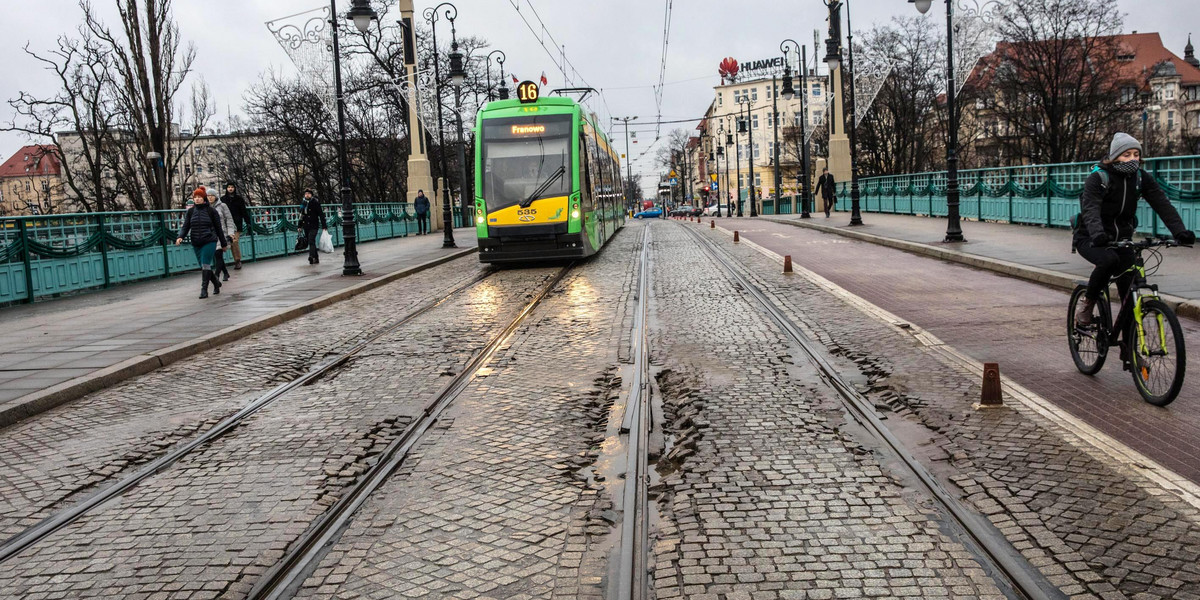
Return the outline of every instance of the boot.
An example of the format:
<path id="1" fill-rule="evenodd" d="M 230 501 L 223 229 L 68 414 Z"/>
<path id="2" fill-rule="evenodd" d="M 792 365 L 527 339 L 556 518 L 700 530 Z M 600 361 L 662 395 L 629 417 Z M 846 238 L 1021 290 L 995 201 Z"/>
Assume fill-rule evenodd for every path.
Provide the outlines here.
<path id="1" fill-rule="evenodd" d="M 230 277 L 229 273 L 226 271 L 224 271 L 222 277 L 221 281 L 225 282 L 229 281 Z"/>
<path id="2" fill-rule="evenodd" d="M 1089 327 L 1094 323 L 1093 312 L 1096 304 L 1095 300 L 1084 297 L 1083 302 L 1080 306 L 1075 315 L 1076 323 L 1082 327 Z"/>
<path id="3" fill-rule="evenodd" d="M 242 268 L 242 263 L 239 259 L 239 261 L 235 261 L 234 268 L 234 270 L 241 270 Z"/>
<path id="4" fill-rule="evenodd" d="M 221 284 L 215 272 L 211 271 L 207 271 L 213 285 L 213 293 L 218 296 L 221 292 Z"/>
<path id="5" fill-rule="evenodd" d="M 209 271 L 205 270 L 202 270 L 202 284 L 201 293 L 198 299 L 204 299 L 208 298 L 209 277 L 208 276 Z"/>

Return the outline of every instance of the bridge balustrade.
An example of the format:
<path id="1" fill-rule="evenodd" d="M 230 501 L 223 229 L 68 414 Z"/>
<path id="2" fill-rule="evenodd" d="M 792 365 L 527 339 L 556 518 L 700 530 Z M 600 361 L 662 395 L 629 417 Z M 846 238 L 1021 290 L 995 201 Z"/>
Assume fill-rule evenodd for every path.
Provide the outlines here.
<path id="1" fill-rule="evenodd" d="M 116 284 L 159 278 L 199 269 L 190 244 L 174 245 L 185 210 L 167 210 L 66 214 L 0 218 L 0 306 L 88 290 L 105 288 Z M 244 261 L 250 262 L 293 254 L 298 232 L 300 206 L 250 206 L 250 223 L 239 239 Z M 363 203 L 355 205 L 356 230 L 359 243 L 406 236 L 419 230 L 411 208 L 407 203 Z M 343 244 L 340 206 L 325 206 L 328 227 L 336 246 Z"/>
<path id="2" fill-rule="evenodd" d="M 1079 196 L 1095 162 L 1074 163 L 963 170 L 959 172 L 960 216 L 965 219 L 1058 227 L 1069 227 L 1071 218 L 1079 212 Z M 860 209 L 864 212 L 940 217 L 946 216 L 946 172 L 910 174 L 860 178 Z M 1200 156 L 1148 158 L 1142 167 L 1155 177 L 1190 229 L 1200 228 Z M 1138 207 L 1139 231 L 1148 234 L 1168 233 L 1166 228 L 1145 202 Z M 838 210 L 850 210 L 850 182 L 840 182 L 838 186 Z"/>

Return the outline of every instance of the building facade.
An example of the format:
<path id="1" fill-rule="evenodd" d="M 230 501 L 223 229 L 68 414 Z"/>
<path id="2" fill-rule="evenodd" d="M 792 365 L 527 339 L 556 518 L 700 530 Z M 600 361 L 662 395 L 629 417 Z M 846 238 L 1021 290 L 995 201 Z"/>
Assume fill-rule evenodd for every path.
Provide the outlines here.
<path id="1" fill-rule="evenodd" d="M 741 73 L 741 80 L 730 80 L 728 74 L 714 90 L 714 98 L 697 128 L 699 132 L 691 163 L 695 168 L 689 175 L 693 181 L 693 189 L 716 188 L 712 198 L 746 198 L 750 185 L 756 186 L 758 199 L 795 195 L 800 192 L 801 146 L 805 140 L 800 135 L 801 123 L 810 141 L 815 130 L 824 127 L 829 111 L 830 90 L 827 78 L 810 69 L 802 87 L 798 63 L 791 69 L 795 94 L 790 100 L 783 98 L 782 63 L 778 62 L 765 69 Z M 775 181 L 775 162 L 778 156 L 780 181 Z M 814 155 L 810 160 L 810 171 L 815 161 Z"/>
<path id="2" fill-rule="evenodd" d="M 22 148 L 0 166 L 0 216 L 19 216 L 57 213 L 62 206 L 65 196 L 62 178 L 62 166 L 52 145 L 29 145 Z"/>

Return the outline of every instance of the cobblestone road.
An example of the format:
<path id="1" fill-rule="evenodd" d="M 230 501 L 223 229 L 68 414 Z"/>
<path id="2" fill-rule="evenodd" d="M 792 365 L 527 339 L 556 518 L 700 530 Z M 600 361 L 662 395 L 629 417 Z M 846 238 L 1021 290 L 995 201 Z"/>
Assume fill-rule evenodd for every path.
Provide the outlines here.
<path id="1" fill-rule="evenodd" d="M 210 427 L 271 387 L 295 378 L 325 356 L 338 352 L 428 298 L 449 290 L 480 273 L 480 267 L 470 258 L 426 271 L 371 292 L 98 392 L 0 430 L 0 540 L 8 537 L 46 516 L 49 510 L 77 498 L 103 482 L 163 454 L 172 445 Z"/>
<path id="2" fill-rule="evenodd" d="M 650 345 L 662 447 L 651 495 L 657 509 L 651 553 L 654 597 L 711 600 L 889 597 L 1002 598 L 1000 590 L 931 504 L 871 436 L 856 425 L 810 363 L 682 228 L 697 228 L 747 268 L 747 276 L 828 352 L 832 363 L 868 396 L 909 449 L 966 505 L 984 516 L 1045 576 L 1072 598 L 1200 599 L 1200 511 L 1020 405 L 977 412 L 978 377 L 851 297 L 803 274 L 783 275 L 775 260 L 704 225 L 656 222 L 630 224 L 601 254 L 575 267 L 465 390 L 398 472 L 370 498 L 296 594 L 302 598 L 601 598 L 605 594 L 613 534 L 622 517 L 612 502 L 622 483 L 612 420 L 619 419 L 622 365 L 628 363 L 638 254 L 644 228 L 652 228 Z M 380 340 L 334 372 L 277 400 L 228 435 L 2 565 L 0 598 L 243 598 L 256 581 L 406 426 L 425 402 L 513 317 L 556 269 L 538 267 L 500 271 Z M 320 359 L 480 272 L 460 260 L 131 381 L 0 431 L 0 535 L 11 534 L 102 481 L 138 465 Z"/>
<path id="3" fill-rule="evenodd" d="M 127 597 L 164 591 L 192 598 L 244 595 L 253 581 L 338 495 L 340 490 L 362 472 L 375 454 L 400 432 L 427 399 L 523 306 L 527 295 L 544 282 L 554 269 L 499 272 L 422 316 L 409 326 L 387 335 L 331 375 L 288 394 L 250 418 L 233 433 L 186 457 L 172 468 L 15 558 L 0 576 L 0 588 L 7 597 L 44 598 L 74 596 Z M 376 302 L 383 310 L 373 319 L 357 321 L 361 330 L 368 322 L 376 327 L 399 307 Z M 302 343 L 313 336 L 299 336 L 285 343 Z"/>

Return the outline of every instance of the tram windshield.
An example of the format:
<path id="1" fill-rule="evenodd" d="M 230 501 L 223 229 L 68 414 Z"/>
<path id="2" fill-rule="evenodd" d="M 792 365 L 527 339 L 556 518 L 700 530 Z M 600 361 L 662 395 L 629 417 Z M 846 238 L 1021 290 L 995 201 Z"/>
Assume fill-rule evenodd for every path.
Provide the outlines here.
<path id="1" fill-rule="evenodd" d="M 488 212 L 518 204 L 526 205 L 535 199 L 562 196 L 570 194 L 572 179 L 570 171 L 572 115 L 549 115 L 514 118 L 484 120 L 482 134 L 483 192 Z"/>

